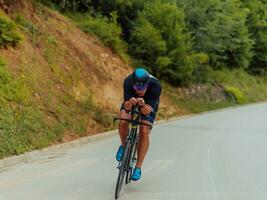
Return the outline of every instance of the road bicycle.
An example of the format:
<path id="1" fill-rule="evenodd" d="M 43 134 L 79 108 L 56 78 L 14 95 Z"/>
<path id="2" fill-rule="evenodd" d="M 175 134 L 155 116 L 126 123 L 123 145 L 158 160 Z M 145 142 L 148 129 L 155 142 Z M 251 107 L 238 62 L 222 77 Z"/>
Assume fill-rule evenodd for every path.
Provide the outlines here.
<path id="1" fill-rule="evenodd" d="M 116 185 L 115 194 L 115 199 L 118 199 L 121 191 L 124 179 L 125 179 L 125 184 L 131 183 L 131 179 L 134 168 L 137 160 L 136 156 L 137 150 L 137 145 L 139 137 L 139 125 L 144 125 L 148 126 L 152 129 L 152 126 L 145 123 L 140 122 L 141 119 L 140 108 L 139 106 L 135 106 L 132 110 L 131 115 L 132 115 L 131 119 L 115 118 L 114 117 L 114 122 L 117 120 L 124 120 L 129 122 L 129 132 L 126 140 L 126 144 L 122 158 L 118 165 L 119 172 Z"/>

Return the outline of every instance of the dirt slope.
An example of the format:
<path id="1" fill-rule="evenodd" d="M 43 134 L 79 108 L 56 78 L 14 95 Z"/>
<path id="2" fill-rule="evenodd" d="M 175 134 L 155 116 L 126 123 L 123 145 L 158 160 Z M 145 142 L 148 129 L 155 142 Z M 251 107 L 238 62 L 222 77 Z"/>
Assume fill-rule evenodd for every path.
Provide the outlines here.
<path id="1" fill-rule="evenodd" d="M 8 15 L 16 22 L 23 37 L 22 41 L 16 48 L 10 47 L 4 49 L 0 49 L 0 55 L 6 60 L 8 68 L 16 78 L 25 78 L 32 93 L 32 97 L 45 114 L 48 122 L 53 123 L 64 120 L 70 117 L 75 118 L 74 123 L 82 119 L 86 125 L 86 129 L 82 135 L 92 134 L 104 130 L 111 125 L 109 121 L 105 126 L 103 118 L 117 113 L 122 100 L 122 84 L 123 80 L 132 70 L 129 65 L 125 64 L 121 59 L 108 48 L 104 46 L 98 39 L 83 32 L 72 22 L 58 13 L 38 4 L 27 1 L 15 2 L 8 6 Z M 180 112 L 180 115 L 187 112 L 183 110 L 178 110 L 172 106 L 171 101 L 163 95 L 161 102 L 159 116 L 171 116 Z M 71 128 L 66 128 L 62 141 L 73 139 L 78 137 Z M 86 115 L 80 110 L 84 107 L 89 108 Z M 92 114 L 88 114 L 91 108 Z"/>

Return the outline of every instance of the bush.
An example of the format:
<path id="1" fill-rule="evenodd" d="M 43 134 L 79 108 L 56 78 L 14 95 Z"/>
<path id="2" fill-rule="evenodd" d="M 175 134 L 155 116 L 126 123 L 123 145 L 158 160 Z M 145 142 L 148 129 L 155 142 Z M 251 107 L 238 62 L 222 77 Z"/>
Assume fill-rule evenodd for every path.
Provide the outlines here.
<path id="1" fill-rule="evenodd" d="M 230 86 L 226 86 L 224 89 L 225 93 L 235 101 L 240 104 L 244 103 L 245 101 L 245 97 L 241 90 L 239 88 Z"/>
<path id="2" fill-rule="evenodd" d="M 203 53 L 196 53 L 193 57 L 194 61 L 195 59 L 196 66 L 193 73 L 194 81 L 194 82 L 199 83 L 208 83 L 212 82 L 212 73 L 213 71 L 211 66 L 209 66 L 209 58 L 207 54 Z"/>
<path id="3" fill-rule="evenodd" d="M 1 11 L 0 13 L 0 47 L 5 47 L 9 45 L 14 46 L 16 46 L 22 38 L 20 34 L 16 32 L 15 28 L 15 24 L 6 17 L 1 14 Z"/>
<path id="4" fill-rule="evenodd" d="M 117 24 L 117 18 L 115 14 L 112 14 L 112 16 L 109 20 L 109 18 L 98 15 L 94 17 L 90 14 L 86 14 L 88 15 L 83 15 L 74 17 L 78 22 L 79 25 L 85 32 L 93 34 L 99 37 L 105 45 L 109 46 L 123 58 L 127 60 L 126 52 L 127 50 L 127 44 L 121 38 L 122 31 L 121 27 Z"/>

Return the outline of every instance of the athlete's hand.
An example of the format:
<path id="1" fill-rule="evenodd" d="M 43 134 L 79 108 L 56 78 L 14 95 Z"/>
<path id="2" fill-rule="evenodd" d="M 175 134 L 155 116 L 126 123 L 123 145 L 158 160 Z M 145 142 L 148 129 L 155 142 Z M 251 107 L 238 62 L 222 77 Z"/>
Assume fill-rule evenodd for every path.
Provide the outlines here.
<path id="1" fill-rule="evenodd" d="M 136 106 L 137 102 L 138 104 L 138 99 L 134 97 L 130 98 L 129 100 L 132 104 L 132 106 Z"/>
<path id="2" fill-rule="evenodd" d="M 145 106 L 145 102 L 143 98 L 137 98 L 137 102 L 138 106 L 142 107 Z"/>

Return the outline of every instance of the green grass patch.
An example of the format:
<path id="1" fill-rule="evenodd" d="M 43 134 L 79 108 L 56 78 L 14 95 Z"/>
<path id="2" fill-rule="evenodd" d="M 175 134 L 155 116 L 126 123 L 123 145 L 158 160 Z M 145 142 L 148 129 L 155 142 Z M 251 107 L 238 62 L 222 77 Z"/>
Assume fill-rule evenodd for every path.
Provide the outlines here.
<path id="1" fill-rule="evenodd" d="M 6 16 L 0 11 L 0 47 L 15 46 L 22 40 L 22 36 L 16 30 L 16 28 L 15 23 L 14 23 Z"/>
<path id="2" fill-rule="evenodd" d="M 190 112 L 197 113 L 205 111 L 217 109 L 225 107 L 232 106 L 240 104 L 258 102 L 267 100 L 267 89 L 266 91 L 267 80 L 261 77 L 252 76 L 242 69 L 237 69 L 233 70 L 215 70 L 209 71 L 210 75 L 210 83 L 203 84 L 207 89 L 201 91 L 193 95 L 192 94 L 186 95 L 186 92 L 184 90 L 184 94 L 178 94 L 177 89 L 166 84 L 163 84 L 163 87 L 167 96 L 172 100 L 177 107 L 184 108 Z M 188 89 L 190 90 L 191 85 Z"/>
<path id="3" fill-rule="evenodd" d="M 201 91 L 194 95 L 185 95 L 185 93 L 187 92 L 183 91 L 184 94 L 180 94 L 177 92 L 177 88 L 170 86 L 169 84 L 163 83 L 164 92 L 166 96 L 167 96 L 171 99 L 175 106 L 179 108 L 183 108 L 189 112 L 196 113 L 213 110 L 226 107 L 232 106 L 235 104 L 231 101 L 227 101 L 227 99 L 222 97 L 221 95 L 214 94 L 214 91 L 213 86 L 209 85 L 205 85 L 206 89 Z M 220 91 L 217 92 L 220 93 Z"/>
<path id="4" fill-rule="evenodd" d="M 253 76 L 247 73 L 245 70 L 241 69 L 236 69 L 234 70 L 227 70 L 213 71 L 212 75 L 213 83 L 219 84 L 223 86 L 225 88 L 230 87 L 232 95 L 237 101 L 237 102 L 240 101 L 243 103 L 249 103 L 254 102 L 265 101 L 267 98 L 267 92 L 266 88 L 267 82 L 266 78 L 262 77 Z M 241 97 L 240 98 L 239 100 L 236 99 Z"/>
<path id="5" fill-rule="evenodd" d="M 42 34 L 39 28 L 36 26 L 34 24 L 21 14 L 17 14 L 16 16 L 15 14 L 14 20 L 19 26 L 21 30 L 29 34 L 30 35 L 30 39 L 34 44 L 38 44 L 40 43 L 40 39 Z"/>
<path id="6" fill-rule="evenodd" d="M 112 125 L 112 119 L 111 117 L 104 114 L 104 110 L 103 110 L 98 106 L 95 105 L 91 97 L 92 96 L 89 96 L 83 100 L 82 103 L 81 107 L 82 111 L 83 111 L 89 114 L 91 118 L 104 127 L 104 130 L 107 130 L 115 126 Z"/>
<path id="7" fill-rule="evenodd" d="M 81 112 L 86 114 L 87 116 L 88 117 L 92 119 L 99 124 L 105 129 L 103 130 L 109 130 L 110 128 L 114 128 L 114 127 L 112 123 L 112 117 L 109 116 L 104 114 L 105 113 L 103 109 L 95 104 L 93 101 L 91 96 L 89 95 L 81 101 L 80 104 L 79 108 L 81 109 Z"/>
<path id="8" fill-rule="evenodd" d="M 32 34 L 30 35 L 34 35 L 38 33 L 38 29 L 32 22 L 28 20 L 21 14 L 17 14 L 14 18 L 14 21 L 19 25 L 22 30 L 26 32 Z"/>
<path id="9" fill-rule="evenodd" d="M 244 103 L 246 99 L 245 98 L 244 94 L 243 93 L 239 88 L 231 86 L 227 86 L 224 88 L 226 93 L 231 99 L 239 104 L 240 104 Z"/>
<path id="10" fill-rule="evenodd" d="M 10 74 L 7 70 L 5 66 L 5 62 L 0 57 L 0 98 L 2 101 L 6 101 L 15 102 L 23 105 L 27 105 L 27 103 L 29 100 L 30 92 L 26 85 L 24 80 L 22 77 L 18 77 L 17 80 L 13 80 L 13 79 Z"/>
<path id="11" fill-rule="evenodd" d="M 0 61 L 0 97 L 1 101 L 0 108 L 0 158 L 11 155 L 15 155 L 23 153 L 29 150 L 40 148 L 48 145 L 55 136 L 51 133 L 50 128 L 45 124 L 42 112 L 40 110 L 37 105 L 35 105 L 32 99 L 32 93 L 26 83 L 24 78 L 18 78 L 14 79 L 11 75 L 6 68 L 5 63 L 2 58 Z"/>

